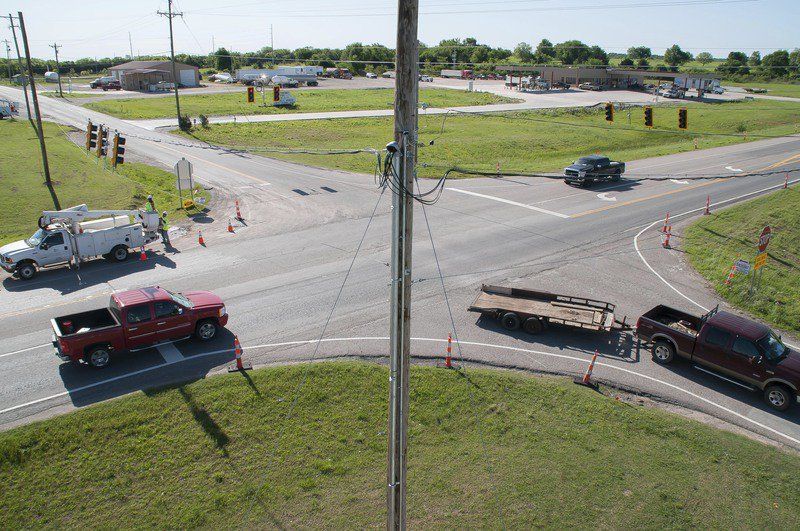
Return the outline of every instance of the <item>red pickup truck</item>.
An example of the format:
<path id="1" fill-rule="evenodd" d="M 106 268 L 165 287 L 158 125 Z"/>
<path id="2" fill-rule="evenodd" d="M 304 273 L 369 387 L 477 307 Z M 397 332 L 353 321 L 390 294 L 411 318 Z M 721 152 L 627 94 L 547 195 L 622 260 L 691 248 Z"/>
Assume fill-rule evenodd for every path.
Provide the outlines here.
<path id="1" fill-rule="evenodd" d="M 228 317 L 223 301 L 217 296 L 207 291 L 194 291 L 182 293 L 174 293 L 160 287 L 149 287 L 135 290 L 118 292 L 112 295 L 108 307 L 54 318 L 51 322 L 54 332 L 53 343 L 57 357 L 64 361 L 83 362 L 94 368 L 104 368 L 110 364 L 112 356 L 119 352 L 143 350 L 161 343 L 187 338 L 193 335 L 203 342 L 215 337 L 219 328 L 227 325 Z"/>
<path id="2" fill-rule="evenodd" d="M 800 354 L 790 350 L 772 330 L 764 325 L 733 314 L 715 309 L 702 316 L 694 316 L 660 304 L 638 319 L 636 333 L 640 340 L 652 343 L 653 360 L 660 364 L 669 364 L 678 355 L 698 364 L 696 368 L 730 382 L 750 389 L 763 391 L 765 401 L 776 410 L 785 411 L 795 403 L 800 383 Z"/>

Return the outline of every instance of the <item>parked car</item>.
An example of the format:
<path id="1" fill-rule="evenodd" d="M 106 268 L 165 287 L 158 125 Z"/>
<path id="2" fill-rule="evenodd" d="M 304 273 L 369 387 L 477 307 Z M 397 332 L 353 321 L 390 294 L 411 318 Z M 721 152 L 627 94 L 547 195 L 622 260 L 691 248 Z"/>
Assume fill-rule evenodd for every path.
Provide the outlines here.
<path id="1" fill-rule="evenodd" d="M 601 85 L 597 83 L 587 82 L 585 82 L 578 85 L 578 88 L 582 90 L 597 91 L 602 91 L 603 89 Z"/>
<path id="2" fill-rule="evenodd" d="M 101 88 L 108 83 L 115 80 L 113 77 L 107 76 L 103 76 L 105 77 L 100 77 L 96 79 L 89 83 L 90 88 L 94 89 L 97 88 Z"/>
<path id="3" fill-rule="evenodd" d="M 366 72 L 366 78 L 371 79 L 377 79 L 378 77 L 376 73 L 372 72 L 368 72 L 367 74 Z"/>
<path id="4" fill-rule="evenodd" d="M 222 72 L 224 73 L 217 73 L 209 76 L 208 80 L 213 81 L 217 83 L 226 83 L 228 84 L 236 82 L 234 77 L 231 74 Z"/>
<path id="5" fill-rule="evenodd" d="M 714 86 L 709 92 L 713 93 L 714 94 L 722 94 L 726 91 L 725 90 L 723 87 L 719 86 Z"/>
<path id="6" fill-rule="evenodd" d="M 228 316 L 224 303 L 218 296 L 206 291 L 173 292 L 157 286 L 113 293 L 107 307 L 58 317 L 51 320 L 55 355 L 63 361 L 85 364 L 98 369 L 107 367 L 115 356 L 123 352 L 133 352 L 150 348 L 159 344 L 188 338 L 193 336 L 203 342 L 215 338 L 219 329 L 227 324 Z"/>
<path id="7" fill-rule="evenodd" d="M 422 82 L 431 82 L 433 81 L 433 77 L 428 75 L 420 75 L 419 80 Z"/>
<path id="8" fill-rule="evenodd" d="M 564 182 L 568 184 L 577 184 L 580 186 L 586 186 L 594 182 L 610 180 L 611 181 L 619 181 L 622 175 L 625 171 L 625 162 L 612 161 L 607 157 L 599 155 L 590 155 L 592 156 L 582 157 L 564 170 Z"/>
<path id="9" fill-rule="evenodd" d="M 715 309 L 701 316 L 692 315 L 660 304 L 643 315 L 637 322 L 636 333 L 639 340 L 652 344 L 651 350 L 655 363 L 670 364 L 678 357 L 686 358 L 702 371 L 751 390 L 761 390 L 768 405 L 776 410 L 785 411 L 795 404 L 797 393 L 800 388 L 800 354 L 788 348 L 774 331 L 764 325 L 734 314 Z"/>
<path id="10" fill-rule="evenodd" d="M 121 90 L 122 88 L 120 82 L 117 80 L 112 80 L 101 86 L 103 87 L 101 87 L 103 91 L 114 90 Z"/>
<path id="11" fill-rule="evenodd" d="M 299 82 L 295 79 L 285 76 L 275 75 L 271 80 L 273 85 L 282 87 L 283 88 L 295 88 L 299 86 Z"/>
<path id="12" fill-rule="evenodd" d="M 553 90 L 554 89 L 561 89 L 565 90 L 570 88 L 570 85 L 564 82 L 560 81 L 555 81 L 552 85 Z"/>

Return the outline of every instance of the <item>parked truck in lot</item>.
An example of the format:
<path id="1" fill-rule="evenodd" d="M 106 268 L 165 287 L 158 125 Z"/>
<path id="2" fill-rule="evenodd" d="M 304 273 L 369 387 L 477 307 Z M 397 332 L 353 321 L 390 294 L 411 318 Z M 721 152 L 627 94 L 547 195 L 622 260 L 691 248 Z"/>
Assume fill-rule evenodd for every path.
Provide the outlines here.
<path id="1" fill-rule="evenodd" d="M 0 247 L 0 267 L 23 280 L 31 280 L 39 269 L 67 264 L 73 261 L 78 263 L 97 257 L 103 257 L 111 261 L 120 262 L 127 260 L 129 250 L 139 248 L 158 239 L 159 216 L 157 212 L 142 210 L 89 210 L 85 204 L 59 211 L 45 211 L 39 219 L 39 228 L 31 237 Z"/>
<path id="2" fill-rule="evenodd" d="M 207 291 L 195 291 L 176 293 L 157 286 L 119 292 L 112 295 L 108 307 L 57 317 L 51 320 L 55 353 L 62 361 L 83 363 L 94 368 L 103 368 L 109 365 L 115 355 L 125 352 L 132 352 L 194 336 L 201 341 L 207 341 L 215 337 L 220 327 L 226 326 L 228 317 L 225 305 L 219 297 Z"/>
<path id="3" fill-rule="evenodd" d="M 700 370 L 751 390 L 761 390 L 767 404 L 778 411 L 785 411 L 795 403 L 800 383 L 800 354 L 789 349 L 775 332 L 764 325 L 736 315 L 715 309 L 699 317 L 663 305 L 659 305 L 641 316 L 637 322 L 636 333 L 640 340 L 650 344 L 654 362 L 661 364 L 671 363 L 678 356 L 688 359 Z"/>
<path id="4" fill-rule="evenodd" d="M 599 155 L 590 155 L 592 156 L 582 157 L 564 170 L 564 182 L 568 184 L 576 184 L 581 186 L 585 186 L 594 182 L 605 181 L 619 181 L 621 176 L 625 171 L 625 162 L 612 161 L 607 157 Z"/>
<path id="5" fill-rule="evenodd" d="M 443 78 L 466 79 L 474 79 L 474 74 L 473 70 L 461 70 L 445 69 L 440 71 L 440 76 Z"/>

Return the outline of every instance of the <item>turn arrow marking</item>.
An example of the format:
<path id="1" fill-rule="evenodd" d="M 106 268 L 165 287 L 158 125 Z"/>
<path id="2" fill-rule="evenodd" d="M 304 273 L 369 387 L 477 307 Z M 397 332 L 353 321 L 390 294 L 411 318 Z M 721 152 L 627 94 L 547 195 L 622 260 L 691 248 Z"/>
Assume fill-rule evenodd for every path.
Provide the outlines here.
<path id="1" fill-rule="evenodd" d="M 598 193 L 597 196 L 598 198 L 605 201 L 613 201 L 613 202 L 617 201 L 617 198 L 612 196 L 612 197 L 607 196 L 608 192 Z"/>

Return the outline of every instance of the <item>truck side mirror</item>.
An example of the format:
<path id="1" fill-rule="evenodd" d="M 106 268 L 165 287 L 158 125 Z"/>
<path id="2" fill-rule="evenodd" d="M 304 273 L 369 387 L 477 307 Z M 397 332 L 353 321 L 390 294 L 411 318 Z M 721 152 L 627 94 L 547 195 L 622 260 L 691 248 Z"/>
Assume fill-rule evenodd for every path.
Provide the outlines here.
<path id="1" fill-rule="evenodd" d="M 40 249 L 43 250 L 47 250 L 49 247 L 47 243 L 43 243 L 40 245 Z"/>

